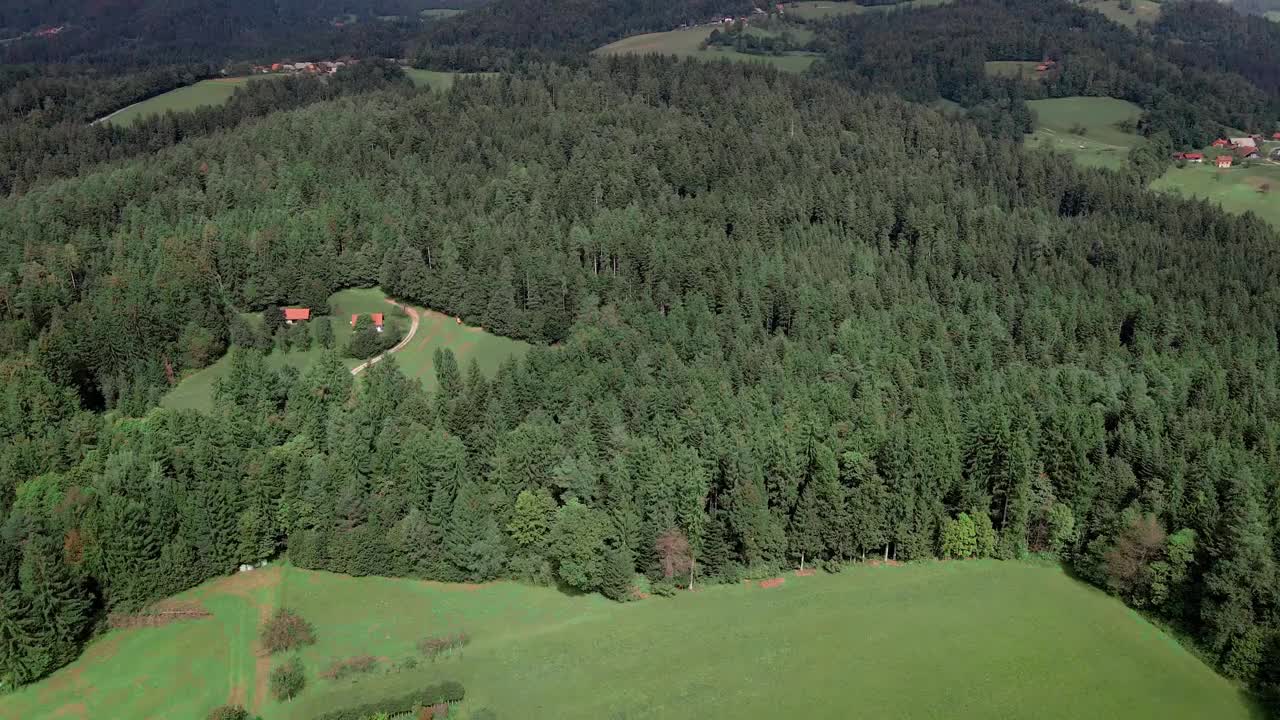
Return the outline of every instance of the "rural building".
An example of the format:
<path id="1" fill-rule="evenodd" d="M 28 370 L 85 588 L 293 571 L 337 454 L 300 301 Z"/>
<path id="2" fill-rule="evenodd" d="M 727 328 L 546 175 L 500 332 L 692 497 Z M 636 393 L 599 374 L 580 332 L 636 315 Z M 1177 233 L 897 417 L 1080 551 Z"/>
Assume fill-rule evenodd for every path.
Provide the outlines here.
<path id="1" fill-rule="evenodd" d="M 1256 140 L 1252 137 L 1238 137 L 1230 139 L 1231 146 L 1236 148 L 1249 147 L 1256 147 Z"/>
<path id="2" fill-rule="evenodd" d="M 1218 168 L 1230 168 L 1233 163 L 1233 158 L 1228 155 L 1221 155 L 1216 158 L 1216 163 Z"/>
<path id="3" fill-rule="evenodd" d="M 309 308 L 283 308 L 283 313 L 286 324 L 292 325 L 296 322 L 309 320 L 311 312 Z"/>
<path id="4" fill-rule="evenodd" d="M 374 324 L 375 328 L 378 332 L 382 332 L 383 328 L 383 320 L 384 316 L 383 313 L 372 313 L 371 317 Z"/>
<path id="5" fill-rule="evenodd" d="M 1186 161 L 1191 162 L 1199 163 L 1203 162 L 1204 158 L 1204 153 L 1185 153 L 1183 157 Z"/>
<path id="6" fill-rule="evenodd" d="M 1217 148 L 1225 148 L 1230 146 L 1232 144 L 1227 139 L 1219 138 L 1212 143 L 1212 147 Z"/>
<path id="7" fill-rule="evenodd" d="M 1280 141 L 1280 132 L 1277 132 L 1273 134 L 1272 139 L 1275 140 Z"/>

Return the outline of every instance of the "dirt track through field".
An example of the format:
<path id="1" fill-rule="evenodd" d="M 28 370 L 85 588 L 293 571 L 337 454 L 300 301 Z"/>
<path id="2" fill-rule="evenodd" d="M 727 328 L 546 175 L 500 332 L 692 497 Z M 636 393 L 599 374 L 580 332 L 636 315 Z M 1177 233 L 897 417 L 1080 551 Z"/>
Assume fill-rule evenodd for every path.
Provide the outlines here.
<path id="1" fill-rule="evenodd" d="M 351 373 L 354 377 L 369 367 L 379 362 L 388 355 L 399 352 L 405 348 L 414 337 L 419 327 L 420 318 L 418 313 L 414 308 L 397 303 L 387 298 L 388 303 L 405 310 L 411 318 L 411 327 L 404 337 L 397 345 L 352 369 Z"/>

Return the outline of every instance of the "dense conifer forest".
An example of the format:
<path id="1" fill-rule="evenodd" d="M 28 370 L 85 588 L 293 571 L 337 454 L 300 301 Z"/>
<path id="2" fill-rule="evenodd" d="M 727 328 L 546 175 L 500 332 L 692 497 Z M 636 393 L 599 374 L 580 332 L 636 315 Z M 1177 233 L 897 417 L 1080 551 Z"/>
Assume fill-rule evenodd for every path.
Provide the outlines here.
<path id="1" fill-rule="evenodd" d="M 73 658 L 102 610 L 131 609 L 247 563 L 286 554 L 299 567 L 465 581 L 510 577 L 614 594 L 633 570 L 661 575 L 654 541 L 672 528 L 689 538 L 700 582 L 726 581 L 778 566 L 879 556 L 911 561 L 945 553 L 957 515 L 974 524 L 977 553 L 1010 559 L 1043 552 L 1194 638 L 1229 676 L 1266 684 L 1276 663 L 1277 343 L 1277 233 L 1257 220 L 1146 192 L 1116 174 L 1078 169 L 907 102 L 750 67 L 611 58 L 573 70 L 548 65 L 494 80 L 460 81 L 449 95 L 379 92 L 283 113 L 40 189 L 0 205 L 0 316 L 5 350 L 0 463 L 0 671 L 9 684 L 36 679 Z M 439 392 L 425 394 L 386 361 L 356 386 L 336 355 L 302 372 L 269 370 L 255 350 L 236 349 L 211 414 L 153 409 L 170 371 L 201 366 L 226 345 L 233 312 L 324 297 L 336 288 L 377 283 L 397 296 L 543 346 L 491 376 L 439 357 Z"/>
<path id="2" fill-rule="evenodd" d="M 368 60 L 328 80 L 262 82 L 241 91 L 227 106 L 165 116 L 127 129 L 86 124 L 121 99 L 206 77 L 215 67 L 201 52 L 143 69 L 126 57 L 85 64 L 7 66 L 0 72 L 0 691 L 45 677 L 74 658 L 109 611 L 132 611 L 242 565 L 286 556 L 295 566 L 355 574 L 476 582 L 500 577 L 625 598 L 634 572 L 670 582 L 659 548 L 687 542 L 696 583 L 735 582 L 801 564 L 977 555 L 1059 562 L 1183 636 L 1223 673 L 1268 694 L 1280 688 L 1280 234 L 1256 217 L 1146 191 L 1142 175 L 1077 168 L 1068 158 L 1025 150 L 1026 99 L 1084 94 L 1130 99 L 1155 147 L 1201 144 L 1227 127 L 1254 128 L 1280 117 L 1272 26 L 1238 25 L 1239 46 L 1212 42 L 1205 28 L 1237 28 L 1240 15 L 1199 5 L 1169 5 L 1158 25 L 1134 32 L 1067 3 L 967 0 L 943 7 L 841 18 L 816 27 L 829 56 L 804 78 L 761 67 L 654 58 L 588 58 L 583 51 L 631 32 L 661 29 L 733 6 L 503 0 L 439 24 L 411 43 L 423 65 L 503 69 L 500 78 L 460 78 L 448 94 L 417 91 L 394 65 Z M 302 370 L 273 368 L 247 338 L 241 313 L 288 305 L 323 308 L 331 292 L 370 286 L 536 347 L 490 376 L 444 352 L 436 358 L 437 390 L 405 378 L 392 359 L 354 380 L 335 352 Z M 231 354 L 211 412 L 177 411 L 156 406 L 183 375 Z M 1041 83 L 987 77 L 986 60 L 1052 58 L 1061 62 Z M 948 97 L 969 109 L 967 120 L 912 103 Z M 110 80 L 95 73 L 120 61 L 130 72 Z"/>

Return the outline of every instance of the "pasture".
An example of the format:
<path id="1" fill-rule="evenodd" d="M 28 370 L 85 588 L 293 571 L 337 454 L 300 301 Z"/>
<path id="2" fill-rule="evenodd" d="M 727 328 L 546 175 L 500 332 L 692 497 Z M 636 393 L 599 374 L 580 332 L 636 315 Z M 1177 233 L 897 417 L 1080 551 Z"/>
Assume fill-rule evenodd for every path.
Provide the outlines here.
<path id="1" fill-rule="evenodd" d="M 700 45 L 710 34 L 713 28 L 709 25 L 657 33 L 650 33 L 628 37 L 597 49 L 595 53 L 606 55 L 635 54 L 653 54 L 672 55 L 710 61 L 723 60 L 738 62 L 758 62 L 771 64 L 784 71 L 803 72 L 817 59 L 817 55 L 798 53 L 777 56 L 748 54 L 715 47 L 701 49 Z"/>
<path id="2" fill-rule="evenodd" d="M 1159 18 L 1161 11 L 1160 3 L 1149 0 L 1130 0 L 1128 9 L 1123 8 L 1120 0 L 1085 0 L 1080 3 L 1083 7 L 1097 11 L 1112 21 L 1130 28 L 1136 27 L 1139 22 L 1152 23 L 1156 22 Z"/>
<path id="3" fill-rule="evenodd" d="M 1054 150 L 1072 155 L 1080 164 L 1097 167 L 1120 168 L 1126 164 L 1129 150 L 1143 140 L 1138 134 L 1124 130 L 1119 125 L 1123 122 L 1137 120 L 1142 110 L 1132 103 L 1108 97 L 1068 97 L 1042 100 L 1029 101 L 1028 105 L 1036 114 L 1035 130 L 1025 140 L 1028 146 Z M 1083 135 L 1073 131 L 1083 130 Z"/>
<path id="4" fill-rule="evenodd" d="M 988 76 L 995 77 L 1019 78 L 1029 81 L 1040 82 L 1040 74 L 1036 69 L 1040 61 L 1017 61 L 988 61 L 984 63 L 984 70 Z"/>
<path id="5" fill-rule="evenodd" d="M 1280 163 L 1267 160 L 1255 161 L 1248 167 L 1238 166 L 1228 169 L 1218 169 L 1211 160 L 1219 151 L 1210 150 L 1206 153 L 1210 161 L 1200 164 L 1190 164 L 1185 167 L 1173 167 L 1151 184 L 1154 189 L 1208 200 L 1231 212 L 1251 211 L 1280 230 Z M 1280 146 L 1280 143 L 1270 143 L 1265 147 L 1268 153 Z"/>
<path id="6" fill-rule="evenodd" d="M 203 80 L 192 85 L 182 87 L 131 105 L 97 121 L 98 122 L 121 125 L 130 125 L 147 116 L 162 114 L 168 111 L 182 112 L 202 107 L 224 104 L 231 98 L 237 88 L 253 82 L 274 78 L 285 77 L 282 75 L 262 75 L 254 77 L 220 78 Z"/>
<path id="7" fill-rule="evenodd" d="M 26 719 L 192 717 L 232 697 L 271 720 L 308 720 L 319 713 L 451 679 L 466 684 L 467 698 L 456 716 L 465 720 L 484 707 L 501 720 L 524 717 L 594 720 L 605 718 L 737 718 L 767 707 L 771 716 L 817 718 L 947 718 L 951 720 L 1028 717 L 1028 707 L 1042 720 L 1087 718 L 1246 720 L 1256 712 L 1244 695 L 1162 632 L 1101 591 L 1076 582 L 1057 569 L 991 560 L 876 567 L 857 565 L 838 575 L 786 576 L 781 586 L 764 590 L 758 583 L 719 586 L 626 604 L 504 582 L 475 587 L 375 577 L 356 578 L 279 566 L 209 582 L 183 596 L 199 599 L 215 617 L 162 627 L 114 631 L 94 644 L 87 655 L 45 681 L 5 699 L 3 717 Z M 252 641 L 257 620 L 279 604 L 293 608 L 316 626 L 317 643 L 301 651 L 309 682 L 300 697 L 283 705 L 265 697 L 258 679 L 271 665 L 257 662 Z M 331 660 L 364 654 L 381 658 L 379 672 L 339 682 L 318 677 Z M 420 638 L 462 631 L 472 638 L 466 649 L 435 662 L 423 661 L 414 646 Z M 420 659 L 415 669 L 386 672 L 409 656 Z"/>
<path id="8" fill-rule="evenodd" d="M 1280 11 L 1270 11 L 1263 16 L 1272 21 L 1280 23 Z"/>
<path id="9" fill-rule="evenodd" d="M 473 357 L 490 376 L 505 359 L 523 354 L 530 348 L 527 343 L 493 335 L 473 326 L 456 324 L 455 318 L 419 308 L 420 322 L 418 332 L 403 350 L 393 356 L 401 370 L 407 377 L 419 379 L 428 390 L 436 386 L 433 357 L 436 349 L 452 349 L 464 374 Z M 329 322 L 333 330 L 336 348 L 341 352 L 348 342 L 353 329 L 349 320 L 352 314 L 384 313 L 387 323 L 394 323 L 407 330 L 409 322 L 404 312 L 387 303 L 385 296 L 379 288 L 341 290 L 328 298 L 331 315 L 315 317 L 309 322 Z M 214 382 L 229 371 L 230 354 L 210 365 L 185 377 L 161 399 L 161 406 L 174 409 L 211 410 Z M 289 365 L 302 371 L 321 355 L 322 349 L 314 347 L 306 351 L 273 351 L 265 357 L 268 366 L 279 369 Z M 360 361 L 347 358 L 347 367 L 355 367 Z M 261 312 L 250 315 L 254 322 L 261 322 Z"/>

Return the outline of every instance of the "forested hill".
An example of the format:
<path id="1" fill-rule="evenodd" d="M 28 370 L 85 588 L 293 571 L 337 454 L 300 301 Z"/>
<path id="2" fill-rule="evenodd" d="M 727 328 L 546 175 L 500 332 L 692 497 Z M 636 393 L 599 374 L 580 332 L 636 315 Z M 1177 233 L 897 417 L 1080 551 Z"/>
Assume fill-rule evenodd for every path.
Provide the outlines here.
<path id="1" fill-rule="evenodd" d="M 659 577 L 654 540 L 672 531 L 689 537 L 702 581 L 726 581 L 792 564 L 882 555 L 907 560 L 937 556 L 956 522 L 969 524 L 973 553 L 1011 559 L 1038 551 L 1063 557 L 1081 575 L 1188 633 L 1227 674 L 1266 685 L 1279 665 L 1276 476 L 1280 461 L 1279 237 L 1258 220 L 1147 192 L 1123 179 L 980 135 L 973 126 L 892 97 L 857 97 L 831 83 L 785 76 L 761 67 L 612 59 L 456 84 L 450 95 L 377 93 L 274 115 L 101 173 L 49 185 L 0 204 L 0 431 L 8 441 L 0 449 L 0 681 L 26 683 L 74 657 L 97 611 L 135 607 L 246 563 L 284 554 L 299 567 L 468 581 L 508 577 L 623 595 L 633 569 Z M 210 361 L 235 311 L 322 297 L 337 287 L 379 283 L 400 298 L 451 313 L 496 332 L 550 344 L 489 377 L 438 357 L 439 392 L 427 396 L 383 362 L 358 387 L 333 355 L 304 372 L 271 370 L 256 354 L 238 350 L 210 414 L 151 409 L 169 374 Z"/>
<path id="2" fill-rule="evenodd" d="M 420 31 L 419 12 L 428 7 L 476 7 L 482 0 L 307 0 L 46 0 L 12 0 L 0 8 L 0 39 L 26 35 L 22 40 L 0 46 L 0 60 L 7 62 L 84 62 L 143 65 L 183 62 L 217 62 L 248 57 L 282 58 L 293 52 L 329 52 L 334 56 L 347 54 L 400 57 L 404 39 Z M 32 30 L 59 28 L 56 35 L 38 36 Z"/>
<path id="3" fill-rule="evenodd" d="M 685 2 L 671 2 L 667 0 L 495 0 L 483 8 L 454 17 L 434 28 L 427 34 L 426 43 L 436 46 L 466 46 L 499 49 L 528 49 L 585 52 L 627 35 L 669 30 L 683 24 L 704 23 L 714 17 L 739 16 L 751 13 L 753 5 L 749 0 L 692 0 Z"/>

